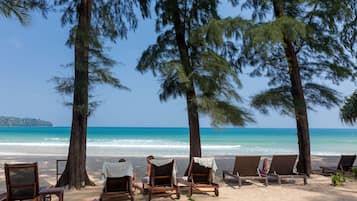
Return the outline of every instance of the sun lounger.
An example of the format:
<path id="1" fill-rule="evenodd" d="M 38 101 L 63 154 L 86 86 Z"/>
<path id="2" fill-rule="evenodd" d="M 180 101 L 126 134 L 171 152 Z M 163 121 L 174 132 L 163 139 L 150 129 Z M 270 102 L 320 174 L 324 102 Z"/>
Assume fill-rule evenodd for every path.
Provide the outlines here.
<path id="1" fill-rule="evenodd" d="M 190 163 L 190 165 L 188 173 L 188 179 L 187 177 L 190 187 L 189 196 L 192 196 L 193 193 L 198 192 L 214 192 L 216 196 L 219 196 L 219 186 L 215 181 L 215 173 L 217 169 L 217 167 L 214 159 L 212 158 L 205 158 L 193 157 Z"/>
<path id="2" fill-rule="evenodd" d="M 223 172 L 223 180 L 225 179 L 227 175 L 232 177 L 238 180 L 238 182 L 239 188 L 242 184 L 242 180 L 264 180 L 264 183 L 267 187 L 268 183 L 268 179 L 267 177 L 263 177 L 260 175 L 259 168 L 260 156 L 236 156 L 234 165 L 233 172 L 225 170 Z"/>
<path id="3" fill-rule="evenodd" d="M 279 184 L 281 184 L 281 179 L 286 178 L 302 178 L 304 181 L 305 186 L 307 183 L 307 176 L 304 174 L 302 174 L 294 172 L 294 170 L 297 158 L 297 155 L 274 155 L 272 159 L 271 165 L 268 174 L 268 176 L 275 177 L 277 178 Z"/>
<path id="4" fill-rule="evenodd" d="M 176 194 L 176 196 L 179 200 L 180 196 L 180 193 L 176 178 L 176 165 L 174 160 L 172 159 L 167 160 L 167 159 L 160 160 L 158 159 L 152 159 L 151 162 L 151 170 L 149 180 L 147 187 L 149 195 L 148 201 L 149 200 L 150 201 L 153 195 L 167 195 L 171 196 L 172 194 Z"/>
<path id="5" fill-rule="evenodd" d="M 342 173 L 350 171 L 353 167 L 354 161 L 355 163 L 356 155 L 341 155 L 340 159 L 337 166 L 335 167 L 320 167 L 322 171 L 323 174 L 332 174 L 337 172 L 341 172 Z"/>
<path id="6" fill-rule="evenodd" d="M 106 180 L 104 188 L 99 200 L 103 201 L 118 198 L 122 198 L 126 197 L 131 200 L 133 201 L 134 197 L 132 189 L 132 177 L 128 176 L 123 176 L 125 177 L 108 177 Z"/>
<path id="7" fill-rule="evenodd" d="M 63 196 L 64 188 L 59 187 L 57 188 L 46 188 L 40 191 L 39 185 L 38 168 L 37 163 L 31 163 L 27 164 L 5 164 L 5 172 L 7 193 L 6 194 L 6 201 L 19 200 L 26 200 L 31 199 L 40 201 L 43 197 L 54 194 L 58 195 L 60 201 L 63 201 Z"/>
<path id="8" fill-rule="evenodd" d="M 109 200 L 117 198 L 127 198 L 133 201 L 134 199 L 132 180 L 133 176 L 133 169 L 132 164 L 128 162 L 112 163 L 105 162 L 104 164 L 103 162 L 103 175 L 105 179 L 105 184 L 102 192 L 100 198 L 101 201 Z"/>

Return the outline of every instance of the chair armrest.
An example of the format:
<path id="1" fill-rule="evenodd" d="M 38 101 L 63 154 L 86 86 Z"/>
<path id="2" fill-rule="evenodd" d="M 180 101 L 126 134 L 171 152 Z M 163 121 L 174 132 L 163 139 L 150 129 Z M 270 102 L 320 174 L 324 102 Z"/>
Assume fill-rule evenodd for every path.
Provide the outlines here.
<path id="1" fill-rule="evenodd" d="M 3 193 L 1 193 L 0 196 L 0 201 L 6 201 L 7 197 L 7 193 L 5 192 Z"/>
<path id="2" fill-rule="evenodd" d="M 223 174 L 226 174 L 233 177 L 237 177 L 237 175 L 235 175 L 231 172 L 227 170 L 225 170 L 224 169 Z"/>

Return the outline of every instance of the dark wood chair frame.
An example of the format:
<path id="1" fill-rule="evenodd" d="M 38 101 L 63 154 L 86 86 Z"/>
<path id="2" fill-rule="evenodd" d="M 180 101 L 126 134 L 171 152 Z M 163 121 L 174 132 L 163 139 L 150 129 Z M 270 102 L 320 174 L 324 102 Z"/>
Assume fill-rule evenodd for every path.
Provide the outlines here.
<path id="1" fill-rule="evenodd" d="M 134 201 L 134 196 L 132 184 L 132 177 L 128 176 L 124 176 L 126 177 L 110 177 L 106 178 L 105 186 L 104 186 L 102 194 L 101 192 L 100 200 L 103 201 L 104 201 L 108 199 L 121 198 L 125 198 L 125 197 L 131 200 L 132 201 Z M 125 185 L 119 189 L 115 189 L 116 188 L 114 186 L 110 186 L 114 184 L 119 184 L 120 183 Z M 114 189 L 110 189 L 113 188 L 115 188 Z"/>
<path id="2" fill-rule="evenodd" d="M 5 164 L 5 169 L 6 185 L 7 193 L 4 194 L 6 198 L 7 199 L 2 199 L 5 200 L 9 201 L 16 200 L 27 200 L 31 199 L 35 201 L 46 200 L 50 200 L 50 196 L 47 195 L 57 195 L 59 199 L 59 201 L 63 201 L 64 188 L 62 187 L 51 187 L 45 188 L 40 190 L 39 185 L 38 169 L 38 165 L 36 161 L 35 163 L 12 164 Z M 11 177 L 10 173 L 10 169 L 27 169 L 25 168 L 33 169 L 34 173 L 34 178 L 35 180 L 33 184 L 21 184 L 23 185 L 18 184 L 14 185 L 15 184 L 11 184 L 10 177 Z M 23 196 L 25 197 L 13 196 L 11 193 L 13 188 L 23 188 L 26 187 L 32 187 L 34 188 L 34 192 L 32 196 Z"/>
<path id="3" fill-rule="evenodd" d="M 175 183 L 172 176 L 173 172 L 174 164 L 174 159 L 172 162 L 166 165 L 169 170 L 170 174 L 167 175 L 157 174 L 157 169 L 164 166 L 156 166 L 153 164 L 151 164 L 151 170 L 149 180 L 149 184 L 147 185 L 148 193 L 148 200 L 150 201 L 154 195 L 165 196 L 163 195 L 170 196 L 174 194 L 175 194 L 177 199 L 180 199 L 180 189 L 178 185 L 175 185 Z M 156 182 L 159 180 L 165 180 L 166 178 L 167 182 L 161 183 L 163 182 Z M 171 191 L 168 194 L 167 191 Z"/>
<path id="4" fill-rule="evenodd" d="M 210 192 L 214 192 L 215 196 L 219 196 L 219 185 L 215 183 L 212 182 L 213 178 L 211 178 L 212 172 L 212 168 L 208 168 L 201 166 L 197 163 L 194 162 L 193 158 L 190 163 L 190 165 L 188 173 L 188 179 L 190 187 L 189 192 L 189 196 L 192 196 L 193 193 Z M 195 166 L 200 167 L 207 170 L 207 171 L 202 173 L 198 173 L 194 170 Z M 208 182 L 201 182 L 194 179 L 198 177 L 203 178 Z"/>

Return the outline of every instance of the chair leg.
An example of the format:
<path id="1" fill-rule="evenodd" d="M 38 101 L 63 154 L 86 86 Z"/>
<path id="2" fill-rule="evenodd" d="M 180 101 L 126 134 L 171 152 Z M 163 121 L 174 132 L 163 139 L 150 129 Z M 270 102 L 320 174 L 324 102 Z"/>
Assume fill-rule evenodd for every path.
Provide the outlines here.
<path id="1" fill-rule="evenodd" d="M 304 185 L 308 184 L 307 183 L 307 176 L 304 176 L 303 180 L 304 178 Z"/>
<path id="2" fill-rule="evenodd" d="M 152 189 L 149 189 L 148 201 L 151 201 L 152 195 Z"/>
<path id="3" fill-rule="evenodd" d="M 265 186 L 268 186 L 268 177 L 265 177 L 265 182 L 264 180 Z"/>
<path id="4" fill-rule="evenodd" d="M 240 177 L 238 177 L 238 184 L 240 188 L 242 185 L 242 181 Z"/>
<path id="5" fill-rule="evenodd" d="M 279 186 L 280 184 L 281 186 L 281 180 L 280 176 L 277 176 Z"/>
<path id="6" fill-rule="evenodd" d="M 214 191 L 216 196 L 218 197 L 219 196 L 219 192 L 218 187 L 214 187 L 216 188 L 214 190 L 216 191 Z"/>
<path id="7" fill-rule="evenodd" d="M 176 195 L 177 199 L 180 199 L 180 191 L 179 186 L 176 186 Z"/>

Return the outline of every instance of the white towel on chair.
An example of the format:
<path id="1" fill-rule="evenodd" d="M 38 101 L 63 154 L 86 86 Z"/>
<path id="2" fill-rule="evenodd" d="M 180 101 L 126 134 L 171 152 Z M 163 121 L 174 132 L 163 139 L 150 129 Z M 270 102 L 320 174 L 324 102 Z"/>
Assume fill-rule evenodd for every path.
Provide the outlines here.
<path id="1" fill-rule="evenodd" d="M 153 159 L 149 162 L 152 162 L 150 163 L 156 166 L 163 166 L 168 164 L 172 162 L 173 160 L 173 167 L 172 178 L 173 182 L 176 186 L 177 183 L 176 174 L 177 173 L 176 164 L 174 159 Z"/>
<path id="2" fill-rule="evenodd" d="M 119 162 L 115 163 L 105 162 L 103 164 L 103 168 L 102 173 L 104 177 L 104 178 L 111 177 L 121 177 L 128 176 L 133 177 L 133 167 L 131 163 L 127 162 Z"/>
<path id="3" fill-rule="evenodd" d="M 214 158 L 205 158 L 197 157 L 193 157 L 194 163 L 198 163 L 199 165 L 207 168 L 211 168 L 212 169 L 211 174 L 212 182 L 216 183 L 216 177 L 215 179 L 216 172 L 218 168 L 216 162 Z"/>

